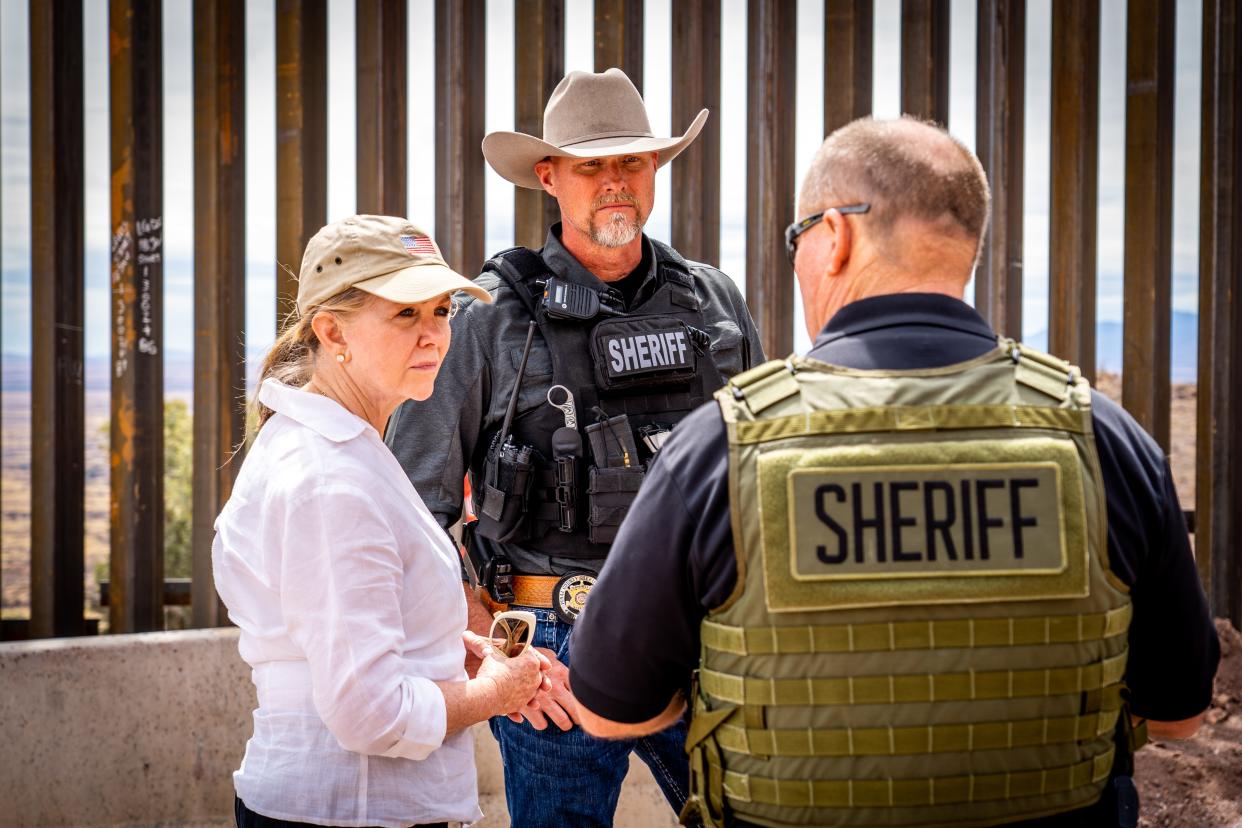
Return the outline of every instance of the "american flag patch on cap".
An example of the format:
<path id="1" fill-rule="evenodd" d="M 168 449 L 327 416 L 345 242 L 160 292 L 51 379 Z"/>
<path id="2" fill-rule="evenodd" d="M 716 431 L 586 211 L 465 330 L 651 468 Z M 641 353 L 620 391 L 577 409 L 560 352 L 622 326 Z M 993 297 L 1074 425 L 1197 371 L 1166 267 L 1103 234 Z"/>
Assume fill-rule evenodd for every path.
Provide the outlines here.
<path id="1" fill-rule="evenodd" d="M 428 236 L 420 235 L 401 235 L 400 240 L 407 251 L 410 255 L 423 254 L 437 255 L 437 252 L 432 241 Z"/>

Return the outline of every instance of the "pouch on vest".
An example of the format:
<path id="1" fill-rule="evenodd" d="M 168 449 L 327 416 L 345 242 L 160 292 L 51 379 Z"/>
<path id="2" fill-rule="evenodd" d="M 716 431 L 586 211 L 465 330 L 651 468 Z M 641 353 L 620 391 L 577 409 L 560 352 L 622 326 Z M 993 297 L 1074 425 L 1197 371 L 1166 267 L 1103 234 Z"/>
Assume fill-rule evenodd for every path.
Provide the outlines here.
<path id="1" fill-rule="evenodd" d="M 553 433 L 552 439 L 555 491 L 559 522 L 557 527 L 560 532 L 573 533 L 577 527 L 579 474 L 578 466 L 582 450 L 581 436 L 575 427 L 562 426 Z"/>
<path id="2" fill-rule="evenodd" d="M 589 470 L 588 489 L 588 540 L 593 543 L 611 543 L 637 494 L 644 477 L 644 467 L 637 460 L 637 449 L 628 416 L 620 415 L 589 425 L 586 430 L 594 464 Z"/>
<path id="3" fill-rule="evenodd" d="M 613 468 L 591 467 L 589 474 L 589 499 L 588 537 L 591 543 L 611 543 L 615 538 L 618 530 L 636 496 L 644 478 L 644 469 L 640 464 L 631 467 Z"/>
<path id="4" fill-rule="evenodd" d="M 672 316 L 650 315 L 609 319 L 596 324 L 590 335 L 590 347 L 594 365 L 597 388 L 607 392 L 642 386 L 686 386 L 693 380 L 697 372 L 697 345 L 691 328 L 682 321 Z"/>
<path id="5" fill-rule="evenodd" d="M 500 542 L 517 541 L 525 525 L 525 518 L 537 452 L 531 446 L 515 445 L 511 442 L 498 446 L 499 433 L 489 449 L 485 463 L 477 532 L 487 538 Z"/>
<path id="6" fill-rule="evenodd" d="M 638 456 L 637 447 L 628 416 L 623 414 L 596 422 L 587 426 L 585 430 L 589 442 L 593 464 L 601 468 L 620 468 L 638 465 Z"/>

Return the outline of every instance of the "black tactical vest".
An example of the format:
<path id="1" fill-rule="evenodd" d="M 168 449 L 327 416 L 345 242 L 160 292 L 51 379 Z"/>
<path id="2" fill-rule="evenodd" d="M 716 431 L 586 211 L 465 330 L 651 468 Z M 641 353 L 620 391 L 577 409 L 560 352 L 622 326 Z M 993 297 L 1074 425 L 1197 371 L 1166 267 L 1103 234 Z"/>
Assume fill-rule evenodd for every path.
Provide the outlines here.
<path id="1" fill-rule="evenodd" d="M 515 417 L 507 441 L 515 451 L 501 451 L 499 428 L 483 435 L 471 466 L 476 511 L 480 516 L 477 533 L 489 542 L 521 544 L 525 549 L 561 558 L 596 559 L 606 556 L 616 531 L 635 496 L 651 454 L 641 439 L 640 430 L 670 429 L 724 385 L 726 378 L 711 359 L 710 339 L 685 259 L 667 246 L 655 241 L 658 285 L 653 295 L 632 309 L 586 320 L 556 318 L 547 312 L 543 285 L 552 273 L 539 254 L 523 247 L 503 251 L 484 265 L 512 288 L 535 321 L 551 355 L 554 375 L 549 386 L 562 385 L 573 393 L 584 450 L 574 463 L 574 492 L 558 491 L 552 435 L 565 425 L 564 413 L 551 405 L 540 405 Z M 615 463 L 593 455 L 589 432 L 595 424 L 609 419 L 616 428 L 623 414 L 639 453 Z M 576 512 L 573 531 L 564 531 L 564 500 L 572 500 Z M 496 461 L 521 455 L 521 472 Z M 508 396 L 515 389 L 497 388 L 492 393 Z"/>

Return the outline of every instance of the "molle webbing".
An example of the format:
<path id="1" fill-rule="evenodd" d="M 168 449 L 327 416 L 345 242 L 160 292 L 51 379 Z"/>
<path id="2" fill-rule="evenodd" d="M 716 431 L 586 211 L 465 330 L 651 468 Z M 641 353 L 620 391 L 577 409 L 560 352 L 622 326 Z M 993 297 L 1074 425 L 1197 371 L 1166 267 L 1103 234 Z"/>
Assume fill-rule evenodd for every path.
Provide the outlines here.
<path id="1" fill-rule="evenodd" d="M 1078 368 L 1063 360 L 1033 349 L 1026 349 L 1015 343 L 1010 343 L 1011 353 L 1016 351 L 1018 355 L 1015 368 L 1015 378 L 1017 382 L 1039 390 L 1051 397 L 1063 402 L 1068 398 L 1070 390 L 1081 380 L 1081 373 Z"/>
<path id="2" fill-rule="evenodd" d="M 721 725 L 715 732 L 717 743 L 722 749 L 759 756 L 891 756 L 1001 749 L 1089 741 L 1113 732 L 1120 707 L 1120 688 L 1116 687 L 1110 707 L 1090 714 L 1015 721 L 936 725 L 917 727 L 782 729 L 747 728 L 730 724 Z"/>
<path id="3" fill-rule="evenodd" d="M 964 648 L 1076 643 L 1112 638 L 1127 632 L 1133 608 L 1128 604 L 1104 613 L 1022 618 L 964 619 L 802 626 L 737 627 L 705 619 L 701 629 L 701 644 L 708 650 L 744 655 L 819 653 L 850 653 L 944 648 Z"/>
<path id="4" fill-rule="evenodd" d="M 1064 793 L 1099 783 L 1106 779 L 1112 766 L 1114 749 L 1110 748 L 1092 758 L 1070 765 L 1040 770 L 913 779 L 851 780 L 780 780 L 723 771 L 723 791 L 731 800 L 796 808 L 884 808 L 976 803 Z"/>
<path id="5" fill-rule="evenodd" d="M 1123 654 L 1087 665 L 1038 669 L 978 671 L 956 673 L 773 679 L 737 676 L 706 669 L 699 670 L 700 691 L 713 699 L 734 704 L 759 705 L 811 705 L 816 706 L 921 703 L 1040 697 L 1074 694 L 1100 690 L 1119 682 L 1124 674 L 1127 655 Z"/>
<path id="6" fill-rule="evenodd" d="M 1013 405 L 956 405 L 952 406 L 898 406 L 821 411 L 768 420 L 738 422 L 736 442 L 740 445 L 755 444 L 792 437 L 822 433 L 844 434 L 873 432 L 938 431 L 995 428 L 1051 429 L 1077 434 L 1087 433 L 1089 427 L 1083 420 L 1091 414 L 1072 410 Z"/>
<path id="7" fill-rule="evenodd" d="M 1124 588 L 1107 569 L 1105 505 L 1094 441 L 1089 386 L 1069 364 L 1003 339 L 993 351 L 957 365 L 918 371 L 864 371 L 792 356 L 738 375 L 717 395 L 729 439 L 730 498 L 738 572 L 738 588 L 701 625 L 702 657 L 689 740 L 694 811 L 709 825 L 727 825 L 731 817 L 764 825 L 992 825 L 1071 810 L 1098 800 L 1113 763 L 1113 733 L 1121 715 L 1131 608 Z M 979 539 L 991 531 L 990 556 Z"/>
<path id="8" fill-rule="evenodd" d="M 1013 361 L 1013 377 L 1015 382 L 1039 392 L 1062 406 L 1071 399 L 1073 390 L 1078 386 L 1082 379 L 1079 369 L 1065 361 L 1037 351 L 1024 348 L 1011 340 L 1002 340 L 997 350 Z M 802 389 L 794 375 L 808 360 L 791 357 L 783 362 L 773 360 L 734 377 L 729 384 L 730 394 L 736 403 L 746 408 L 751 418 L 756 418 L 769 408 L 799 393 Z M 885 372 L 892 376 L 929 377 L 955 372 L 958 366 L 949 366 L 942 369 L 931 369 L 924 371 L 901 371 Z M 845 372 L 861 374 L 867 372 Z"/>
<path id="9" fill-rule="evenodd" d="M 672 249 L 653 241 L 657 275 L 651 290 L 644 288 L 635 306 L 620 316 L 598 316 L 590 320 L 553 318 L 542 305 L 543 281 L 555 275 L 539 253 L 521 248 L 506 250 L 485 264 L 485 271 L 494 271 L 511 289 L 536 322 L 551 363 L 551 376 L 527 377 L 517 392 L 524 400 L 510 428 L 514 444 L 532 447 L 533 483 L 525 494 L 524 508 L 511 534 L 499 543 L 518 545 L 526 552 L 573 560 L 593 560 L 607 556 L 611 539 L 637 491 L 642 459 L 634 457 L 635 471 L 622 481 L 622 475 L 594 475 L 589 468 L 604 465 L 584 450 L 569 465 L 575 472 L 562 489 L 555 474 L 553 436 L 565 423 L 564 412 L 544 402 L 544 391 L 553 384 L 566 387 L 574 397 L 581 430 L 602 411 L 609 417 L 625 416 L 637 442 L 637 430 L 645 426 L 672 427 L 705 401 L 726 382 L 709 346 L 701 348 L 695 371 L 673 383 L 653 377 L 633 376 L 622 387 L 602 388 L 592 350 L 596 326 L 628 320 L 636 325 L 663 320 L 697 331 L 707 331 L 710 327 L 687 263 Z M 478 451 L 472 459 L 471 474 L 478 479 L 486 473 L 486 452 Z M 573 513 L 572 529 L 560 529 L 566 512 Z M 485 449 L 497 435 L 491 431 L 479 442 Z M 513 389 L 503 388 L 496 393 L 511 394 Z"/>

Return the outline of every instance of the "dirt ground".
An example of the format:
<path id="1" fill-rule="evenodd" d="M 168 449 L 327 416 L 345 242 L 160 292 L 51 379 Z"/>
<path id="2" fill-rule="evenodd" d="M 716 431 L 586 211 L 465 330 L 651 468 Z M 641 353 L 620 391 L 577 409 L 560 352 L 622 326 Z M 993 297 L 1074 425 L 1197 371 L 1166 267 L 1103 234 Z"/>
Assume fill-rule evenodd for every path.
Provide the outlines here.
<path id="1" fill-rule="evenodd" d="M 1136 756 L 1136 777 L 1142 802 L 1140 825 L 1155 828 L 1242 828 L 1242 635 L 1224 619 L 1216 621 L 1221 641 L 1222 658 L 1216 679 L 1212 704 L 1205 716 L 1205 722 L 1197 736 L 1189 741 L 1148 743 Z"/>

